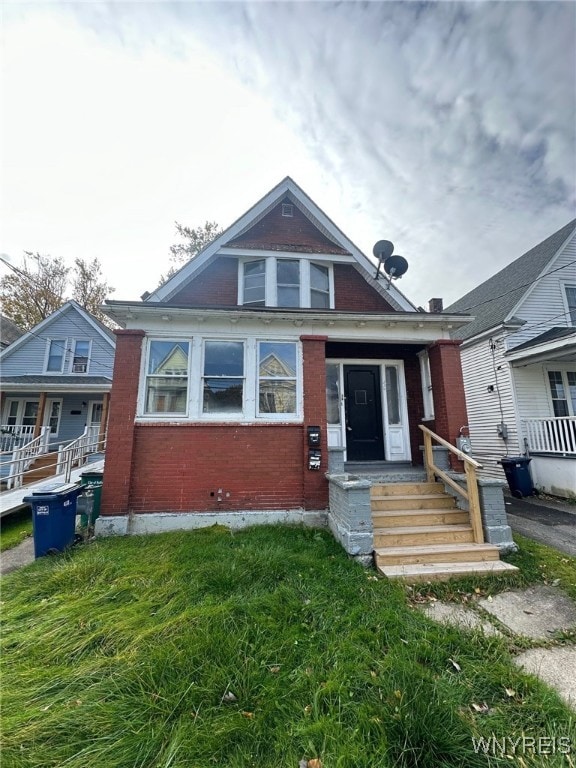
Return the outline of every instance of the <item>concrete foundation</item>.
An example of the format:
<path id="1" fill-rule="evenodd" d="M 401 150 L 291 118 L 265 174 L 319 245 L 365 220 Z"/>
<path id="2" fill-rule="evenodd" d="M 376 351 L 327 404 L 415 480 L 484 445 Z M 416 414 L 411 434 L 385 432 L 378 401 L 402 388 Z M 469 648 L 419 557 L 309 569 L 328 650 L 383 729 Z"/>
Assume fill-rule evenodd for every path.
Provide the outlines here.
<path id="1" fill-rule="evenodd" d="M 220 525 L 235 529 L 264 524 L 298 524 L 310 527 L 327 528 L 327 514 L 325 510 L 313 511 L 298 509 L 290 510 L 274 510 L 244 511 L 221 513 L 157 513 L 131 514 L 120 516 L 100 516 L 95 523 L 95 536 L 127 535 L 134 534 L 139 535 L 181 530 L 193 530 L 214 525 Z"/>

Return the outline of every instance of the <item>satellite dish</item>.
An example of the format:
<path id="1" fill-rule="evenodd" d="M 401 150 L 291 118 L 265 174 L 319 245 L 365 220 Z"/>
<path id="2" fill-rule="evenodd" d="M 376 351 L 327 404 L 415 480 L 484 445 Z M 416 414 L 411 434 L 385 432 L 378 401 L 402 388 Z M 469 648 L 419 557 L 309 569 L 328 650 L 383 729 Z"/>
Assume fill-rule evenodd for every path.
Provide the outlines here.
<path id="1" fill-rule="evenodd" d="M 374 256 L 378 259 L 380 263 L 385 260 L 392 255 L 394 250 L 394 246 L 392 242 L 385 240 L 381 240 L 376 243 L 373 248 L 373 252 Z"/>
<path id="2" fill-rule="evenodd" d="M 403 276 L 406 272 L 408 268 L 408 263 L 406 259 L 399 255 L 390 255 L 384 262 L 384 270 L 389 277 L 389 279 L 397 279 Z"/>

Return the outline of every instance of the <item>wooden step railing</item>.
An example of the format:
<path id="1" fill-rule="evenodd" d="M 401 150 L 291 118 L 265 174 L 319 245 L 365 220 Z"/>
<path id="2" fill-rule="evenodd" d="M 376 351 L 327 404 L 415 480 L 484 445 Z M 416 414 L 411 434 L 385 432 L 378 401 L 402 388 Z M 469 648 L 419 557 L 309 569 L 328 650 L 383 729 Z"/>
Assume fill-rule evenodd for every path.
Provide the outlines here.
<path id="1" fill-rule="evenodd" d="M 418 425 L 424 436 L 424 451 L 425 467 L 428 481 L 433 482 L 438 478 L 452 489 L 468 503 L 471 527 L 473 531 L 474 542 L 480 544 L 484 543 L 480 503 L 476 470 L 481 469 L 482 465 L 423 425 Z M 464 463 L 466 483 L 465 488 L 434 463 L 433 448 L 434 442 L 448 449 L 450 453 Z"/>

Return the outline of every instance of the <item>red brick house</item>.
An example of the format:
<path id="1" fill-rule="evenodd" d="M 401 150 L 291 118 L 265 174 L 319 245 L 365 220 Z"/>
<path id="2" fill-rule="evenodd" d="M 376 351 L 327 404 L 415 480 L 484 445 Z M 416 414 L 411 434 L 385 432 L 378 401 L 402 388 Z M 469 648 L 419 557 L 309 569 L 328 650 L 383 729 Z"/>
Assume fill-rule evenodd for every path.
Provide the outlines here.
<path id="1" fill-rule="evenodd" d="M 140 302 L 107 301 L 106 311 L 119 325 L 111 401 L 100 533 L 161 530 L 222 522 L 230 525 L 263 521 L 320 520 L 329 507 L 329 483 L 325 473 L 352 473 L 372 468 L 382 473 L 392 470 L 409 472 L 422 467 L 422 422 L 453 445 L 467 421 L 458 344 L 450 339 L 450 331 L 469 321 L 466 315 L 427 312 L 414 306 L 376 267 L 291 178 L 286 178 L 171 278 Z M 428 269 L 422 261 L 411 269 Z"/>

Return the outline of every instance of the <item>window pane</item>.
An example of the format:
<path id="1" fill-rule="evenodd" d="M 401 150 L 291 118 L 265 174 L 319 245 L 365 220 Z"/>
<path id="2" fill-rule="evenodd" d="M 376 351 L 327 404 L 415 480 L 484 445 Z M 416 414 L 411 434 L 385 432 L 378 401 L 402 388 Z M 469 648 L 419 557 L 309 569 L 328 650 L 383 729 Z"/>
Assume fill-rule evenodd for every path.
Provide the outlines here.
<path id="1" fill-rule="evenodd" d="M 66 342 L 64 339 L 59 339 L 50 341 L 50 346 L 46 371 L 56 372 L 60 372 L 62 371 Z"/>
<path id="2" fill-rule="evenodd" d="M 61 401 L 53 401 L 51 405 L 49 418 L 48 422 L 50 429 L 51 434 L 57 434 L 59 422 L 60 418 L 61 406 Z"/>
<path id="3" fill-rule="evenodd" d="M 340 424 L 340 403 L 339 380 L 339 366 L 335 364 L 328 364 L 326 367 L 326 392 L 327 422 L 330 424 Z"/>
<path id="4" fill-rule="evenodd" d="M 219 378 L 213 379 L 209 378 L 204 380 L 203 407 L 203 412 L 208 413 L 213 412 L 226 413 L 235 412 L 237 413 L 242 411 L 243 391 L 243 380 L 231 378 Z"/>
<path id="5" fill-rule="evenodd" d="M 293 260 L 279 260 L 277 263 L 277 305 L 283 307 L 300 307 L 300 265 L 299 261 Z"/>
<path id="6" fill-rule="evenodd" d="M 288 288 L 279 286 L 277 295 L 279 307 L 300 307 L 300 293 L 299 288 Z"/>
<path id="7" fill-rule="evenodd" d="M 386 366 L 386 389 L 388 416 L 388 423 L 392 425 L 399 424 L 400 422 L 399 400 L 398 379 L 398 372 L 396 367 Z"/>
<path id="8" fill-rule="evenodd" d="M 150 341 L 150 346 L 148 368 L 148 373 L 151 374 L 187 376 L 188 368 L 189 342 L 159 341 Z"/>
<path id="9" fill-rule="evenodd" d="M 244 346 L 242 342 L 213 341 L 207 341 L 205 345 L 204 376 L 243 376 L 244 370 Z"/>
<path id="10" fill-rule="evenodd" d="M 249 304 L 261 306 L 265 306 L 265 260 L 246 263 L 244 266 L 244 304 Z"/>
<path id="11" fill-rule="evenodd" d="M 275 413 L 292 414 L 296 413 L 296 385 L 297 353 L 296 344 L 291 342 L 260 342 L 258 347 L 259 353 L 258 371 L 259 377 L 259 414 Z"/>
<path id="12" fill-rule="evenodd" d="M 278 285 L 299 285 L 300 279 L 300 268 L 299 261 L 293 260 L 279 260 L 277 263 L 277 277 Z"/>
<path id="13" fill-rule="evenodd" d="M 259 342 L 259 375 L 262 377 L 296 377 L 296 345 L 292 343 Z"/>
<path id="14" fill-rule="evenodd" d="M 327 292 L 329 289 L 329 285 L 328 268 L 312 264 L 310 266 L 310 279 L 312 288 Z"/>
<path id="15" fill-rule="evenodd" d="M 330 298 L 328 293 L 320 292 L 312 289 L 311 294 L 311 307 L 314 308 L 326 309 L 330 308 Z"/>
<path id="16" fill-rule="evenodd" d="M 280 413 L 291 414 L 296 412 L 296 382 L 293 380 L 277 380 L 265 379 L 260 381 L 259 398 L 259 413 Z"/>
<path id="17" fill-rule="evenodd" d="M 572 406 L 572 415 L 576 417 L 576 372 L 567 372 L 567 376 L 569 392 Z"/>
<path id="18" fill-rule="evenodd" d="M 35 425 L 39 407 L 39 403 L 36 401 L 27 401 L 25 404 L 22 421 L 23 425 L 31 426 Z"/>
<path id="19" fill-rule="evenodd" d="M 187 389 L 187 379 L 172 376 L 168 378 L 158 377 L 150 377 L 148 381 L 145 409 L 147 413 L 186 413 Z"/>
<path id="20" fill-rule="evenodd" d="M 549 371 L 548 375 L 550 386 L 554 415 L 557 417 L 563 417 L 569 415 L 564 385 L 561 371 Z"/>

